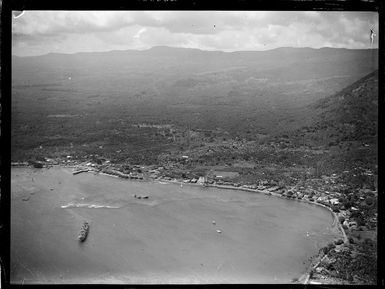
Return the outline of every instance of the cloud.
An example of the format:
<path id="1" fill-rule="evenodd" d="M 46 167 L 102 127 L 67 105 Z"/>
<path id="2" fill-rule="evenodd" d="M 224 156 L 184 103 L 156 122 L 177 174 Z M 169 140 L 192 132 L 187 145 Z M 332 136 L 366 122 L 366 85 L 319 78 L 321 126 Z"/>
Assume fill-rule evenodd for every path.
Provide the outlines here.
<path id="1" fill-rule="evenodd" d="M 123 12 L 107 12 L 95 11 L 91 12 L 75 11 L 43 11 L 39 12 L 31 11 L 27 11 L 22 17 L 13 20 L 13 32 L 18 33 L 42 35 L 43 34 L 66 33 L 88 33 L 102 31 L 113 31 L 127 25 L 134 24 L 132 18 L 131 18 Z"/>
<path id="2" fill-rule="evenodd" d="M 81 51 L 99 51 L 115 49 L 143 49 L 158 45 L 164 45 L 228 51 L 239 50 L 255 50 L 268 49 L 285 46 L 302 47 L 321 47 L 325 46 L 355 48 L 366 48 L 370 47 L 369 36 L 370 28 L 374 28 L 378 36 L 378 14 L 373 12 L 350 12 L 294 11 L 290 12 L 282 11 L 130 11 L 43 11 L 26 11 L 22 16 L 12 20 L 13 46 L 13 53 L 20 55 L 28 55 L 40 50 L 40 54 L 49 52 L 53 49 L 66 53 Z M 375 48 L 379 40 L 375 39 Z"/>

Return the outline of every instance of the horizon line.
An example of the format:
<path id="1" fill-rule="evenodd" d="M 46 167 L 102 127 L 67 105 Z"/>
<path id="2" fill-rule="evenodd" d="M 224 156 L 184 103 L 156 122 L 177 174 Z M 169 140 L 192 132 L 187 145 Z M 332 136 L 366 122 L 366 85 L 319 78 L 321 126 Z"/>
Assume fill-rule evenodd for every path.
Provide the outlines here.
<path id="1" fill-rule="evenodd" d="M 22 56 L 14 54 L 11 54 L 12 57 L 26 58 L 29 57 L 38 57 L 50 55 L 66 55 L 70 56 L 71 55 L 82 54 L 101 53 L 122 52 L 133 51 L 138 52 L 142 52 L 149 51 L 156 48 L 163 48 L 187 50 L 195 50 L 205 52 L 217 52 L 226 53 L 249 52 L 264 52 L 271 51 L 279 49 L 311 49 L 315 50 L 328 49 L 334 49 L 357 50 L 377 50 L 380 48 L 357 48 L 335 47 L 325 46 L 317 48 L 311 47 L 298 47 L 286 46 L 278 47 L 270 49 L 262 50 L 236 50 L 232 51 L 214 50 L 207 50 L 198 48 L 190 47 L 182 47 L 163 45 L 157 45 L 149 48 L 141 49 L 123 49 L 119 50 L 119 49 L 100 51 L 82 51 L 69 53 L 59 52 L 50 52 L 42 54 L 32 55 L 28 55 Z"/>

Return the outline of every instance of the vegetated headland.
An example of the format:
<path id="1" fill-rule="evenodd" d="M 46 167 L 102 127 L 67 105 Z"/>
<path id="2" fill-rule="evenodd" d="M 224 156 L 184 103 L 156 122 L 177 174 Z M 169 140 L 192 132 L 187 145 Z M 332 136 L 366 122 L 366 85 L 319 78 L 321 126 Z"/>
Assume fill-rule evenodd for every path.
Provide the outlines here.
<path id="1" fill-rule="evenodd" d="M 39 167 L 55 165 L 76 166 L 74 174 L 92 170 L 129 179 L 172 181 L 180 183 L 198 183 L 209 186 L 220 186 L 257 191 L 295 200 L 301 200 L 322 205 L 332 210 L 346 236 L 321 249 L 317 260 L 307 276 L 297 282 L 352 284 L 375 284 L 377 276 L 377 166 L 378 72 L 374 71 L 370 61 L 373 50 L 307 49 L 280 49 L 264 53 L 230 53 L 208 52 L 160 47 L 144 52 L 113 52 L 105 55 L 104 62 L 92 62 L 94 55 L 54 55 L 14 59 L 12 103 L 12 164 Z M 27 70 L 56 62 L 42 73 L 31 76 Z M 109 77 L 104 76 L 115 68 L 120 60 L 119 70 Z M 191 62 L 177 62 L 189 58 Z"/>

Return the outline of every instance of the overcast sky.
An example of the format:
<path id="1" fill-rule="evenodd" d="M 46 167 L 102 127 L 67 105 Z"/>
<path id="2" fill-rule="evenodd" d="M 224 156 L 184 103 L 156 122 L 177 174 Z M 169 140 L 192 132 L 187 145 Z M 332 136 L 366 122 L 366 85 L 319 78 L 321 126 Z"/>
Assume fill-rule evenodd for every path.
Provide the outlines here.
<path id="1" fill-rule="evenodd" d="M 39 11 L 27 11 L 19 17 L 13 18 L 12 27 L 12 53 L 21 56 L 46 54 L 51 52 L 60 53 L 71 53 L 93 51 L 101 51 L 135 49 L 146 49 L 160 45 L 195 48 L 206 50 L 239 51 L 244 50 L 265 50 L 280 47 L 340 47 L 356 49 L 363 48 L 370 48 L 370 29 L 373 28 L 378 33 L 378 14 L 374 12 L 270 12 L 236 11 L 232 12 L 220 11 L 151 11 L 109 12 Z M 373 47 L 378 48 L 378 35 L 374 38 Z"/>

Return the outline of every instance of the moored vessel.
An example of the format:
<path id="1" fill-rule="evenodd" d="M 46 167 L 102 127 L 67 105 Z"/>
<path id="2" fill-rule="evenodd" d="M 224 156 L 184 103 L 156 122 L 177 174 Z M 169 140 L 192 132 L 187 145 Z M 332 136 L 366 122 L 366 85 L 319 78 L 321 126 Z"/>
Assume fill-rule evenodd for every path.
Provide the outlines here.
<path id="1" fill-rule="evenodd" d="M 82 226 L 78 237 L 79 241 L 84 242 L 86 239 L 88 235 L 89 230 L 89 226 L 88 222 L 84 222 Z"/>

